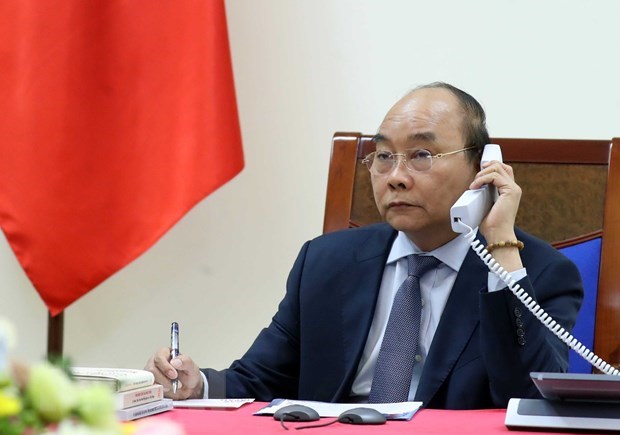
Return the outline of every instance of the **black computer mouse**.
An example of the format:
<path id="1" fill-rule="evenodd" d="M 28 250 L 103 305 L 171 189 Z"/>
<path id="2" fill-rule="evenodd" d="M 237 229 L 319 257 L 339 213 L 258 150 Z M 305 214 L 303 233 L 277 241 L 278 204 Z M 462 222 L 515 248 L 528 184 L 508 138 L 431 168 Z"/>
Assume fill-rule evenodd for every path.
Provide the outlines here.
<path id="1" fill-rule="evenodd" d="M 306 422 L 319 420 L 320 417 L 317 411 L 305 405 L 294 404 L 292 405 L 285 406 L 277 410 L 274 414 L 274 419 L 281 421 L 291 421 Z"/>
<path id="2" fill-rule="evenodd" d="M 338 421 L 342 423 L 355 424 L 384 424 L 386 421 L 386 417 L 381 413 L 375 409 L 362 407 L 358 407 L 346 411 L 339 415 Z"/>

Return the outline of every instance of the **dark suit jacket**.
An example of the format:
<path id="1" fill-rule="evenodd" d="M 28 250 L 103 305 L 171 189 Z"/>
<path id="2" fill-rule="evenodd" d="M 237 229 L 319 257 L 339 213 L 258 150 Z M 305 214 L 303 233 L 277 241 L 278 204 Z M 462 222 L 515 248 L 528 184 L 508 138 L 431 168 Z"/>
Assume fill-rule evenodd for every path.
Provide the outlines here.
<path id="1" fill-rule="evenodd" d="M 347 402 L 372 321 L 384 267 L 396 232 L 385 223 L 356 229 L 342 231 L 320 236 L 304 245 L 289 275 L 286 293 L 270 325 L 261 332 L 245 355 L 224 371 L 204 370 L 208 380 L 210 397 L 252 397 L 265 402 L 277 397 L 339 402 Z M 427 358 L 415 398 L 429 408 L 464 409 L 505 407 L 510 397 L 539 397 L 528 375 L 532 371 L 566 371 L 568 364 L 568 349 L 534 317 L 508 289 L 487 293 L 487 268 L 471 249 L 463 263 L 446 305 Z M 583 296 L 581 278 L 575 265 L 549 245 L 517 229 L 517 237 L 526 244 L 521 254 L 528 276 L 519 283 L 555 319 L 568 330 L 572 330 Z"/>

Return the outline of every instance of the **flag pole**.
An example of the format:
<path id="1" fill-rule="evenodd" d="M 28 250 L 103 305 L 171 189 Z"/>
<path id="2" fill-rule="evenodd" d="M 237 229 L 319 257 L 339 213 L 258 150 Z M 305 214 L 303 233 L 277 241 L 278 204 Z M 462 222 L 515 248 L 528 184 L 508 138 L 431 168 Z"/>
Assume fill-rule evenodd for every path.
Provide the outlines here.
<path id="1" fill-rule="evenodd" d="M 55 358 L 62 357 L 63 349 L 64 311 L 53 317 L 48 310 L 48 331 L 47 354 L 48 360 Z"/>

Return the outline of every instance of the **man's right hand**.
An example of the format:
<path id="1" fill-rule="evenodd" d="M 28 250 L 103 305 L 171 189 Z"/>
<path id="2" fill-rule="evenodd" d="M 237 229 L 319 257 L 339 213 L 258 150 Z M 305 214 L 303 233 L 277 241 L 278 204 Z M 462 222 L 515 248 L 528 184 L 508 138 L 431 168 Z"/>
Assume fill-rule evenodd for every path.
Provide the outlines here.
<path id="1" fill-rule="evenodd" d="M 155 382 L 163 386 L 165 396 L 175 400 L 194 399 L 202 399 L 204 390 L 203 378 L 198 367 L 190 357 L 186 355 L 180 355 L 172 361 L 170 359 L 171 352 L 170 348 L 166 347 L 158 350 L 146 363 L 145 369 L 153 373 L 155 377 Z M 179 378 L 176 394 L 172 394 L 172 380 Z"/>

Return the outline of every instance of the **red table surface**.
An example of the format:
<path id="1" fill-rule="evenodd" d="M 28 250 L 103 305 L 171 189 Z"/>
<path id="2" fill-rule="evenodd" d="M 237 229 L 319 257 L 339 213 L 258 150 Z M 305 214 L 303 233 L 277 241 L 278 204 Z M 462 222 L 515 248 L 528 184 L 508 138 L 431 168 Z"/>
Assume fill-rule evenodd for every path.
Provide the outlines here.
<path id="1" fill-rule="evenodd" d="M 179 423 L 184 427 L 186 435 L 213 434 L 229 434 L 233 435 L 298 433 L 302 435 L 310 435 L 317 432 L 324 434 L 433 434 L 470 434 L 474 435 L 503 433 L 531 435 L 538 432 L 509 430 L 504 424 L 505 409 L 459 411 L 426 409 L 417 412 L 410 421 L 389 421 L 383 425 L 356 425 L 336 423 L 330 426 L 291 432 L 286 430 L 271 416 L 256 416 L 252 414 L 267 404 L 256 402 L 231 410 L 215 410 L 175 409 L 147 419 L 166 419 Z M 318 423 L 285 423 L 290 428 Z M 331 418 L 321 418 L 320 423 L 329 422 Z M 548 432 L 555 434 L 567 434 L 572 432 Z"/>

